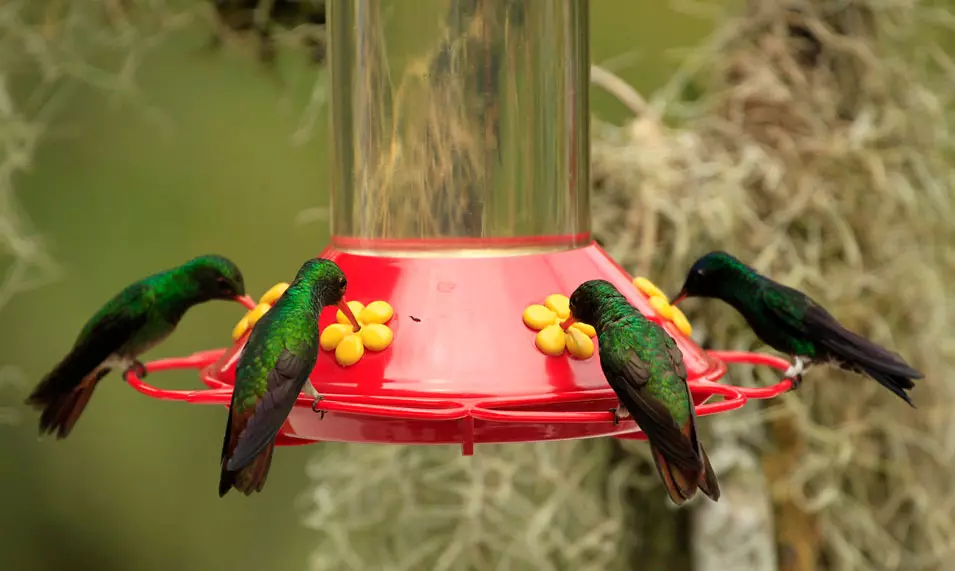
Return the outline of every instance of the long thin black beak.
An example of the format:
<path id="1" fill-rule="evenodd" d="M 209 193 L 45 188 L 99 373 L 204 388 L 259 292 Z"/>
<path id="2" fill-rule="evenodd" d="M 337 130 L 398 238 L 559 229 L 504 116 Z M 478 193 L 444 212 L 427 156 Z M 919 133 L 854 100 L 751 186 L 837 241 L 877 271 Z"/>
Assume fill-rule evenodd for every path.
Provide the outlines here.
<path id="1" fill-rule="evenodd" d="M 680 290 L 680 291 L 676 296 L 671 298 L 672 300 L 670 303 L 670 305 L 674 306 L 687 297 L 687 293 L 685 288 Z"/>

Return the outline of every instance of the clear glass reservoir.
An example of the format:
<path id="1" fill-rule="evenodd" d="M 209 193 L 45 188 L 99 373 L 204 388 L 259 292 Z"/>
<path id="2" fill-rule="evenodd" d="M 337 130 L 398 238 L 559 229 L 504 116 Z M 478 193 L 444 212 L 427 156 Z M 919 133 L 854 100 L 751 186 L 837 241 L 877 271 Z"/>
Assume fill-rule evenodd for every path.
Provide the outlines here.
<path id="1" fill-rule="evenodd" d="M 331 132 L 333 246 L 341 250 L 546 249 L 570 248 L 590 242 L 589 181 L 589 48 L 587 39 L 589 2 L 557 0 L 330 0 L 328 12 Z"/>

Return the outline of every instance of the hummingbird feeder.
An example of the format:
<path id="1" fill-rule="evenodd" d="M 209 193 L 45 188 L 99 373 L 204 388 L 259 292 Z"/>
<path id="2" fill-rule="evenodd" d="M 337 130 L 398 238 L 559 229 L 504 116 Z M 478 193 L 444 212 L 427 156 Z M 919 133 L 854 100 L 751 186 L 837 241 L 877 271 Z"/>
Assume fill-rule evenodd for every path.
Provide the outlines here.
<path id="1" fill-rule="evenodd" d="M 409 444 L 457 444 L 470 456 L 475 444 L 570 439 L 590 437 L 646 438 L 631 418 L 614 423 L 615 396 L 601 372 L 592 326 L 580 323 L 563 332 L 568 297 L 581 282 L 599 277 L 610 281 L 648 318 L 662 325 L 682 349 L 698 416 L 741 408 L 750 398 L 771 398 L 791 388 L 789 379 L 762 390 L 719 383 L 728 363 L 743 362 L 787 369 L 787 361 L 767 355 L 703 350 L 690 338 L 690 324 L 648 279 L 632 279 L 591 239 L 589 200 L 589 2 L 574 0 L 451 0 L 446 18 L 421 18 L 422 11 L 376 0 L 330 1 L 328 14 L 331 138 L 331 243 L 319 256 L 336 261 L 348 278 L 347 298 L 362 327 L 356 334 L 334 306 L 320 315 L 321 349 L 310 380 L 322 400 L 301 395 L 276 441 L 280 446 L 328 441 Z M 229 406 L 236 365 L 250 329 L 284 290 L 279 283 L 236 325 L 232 347 L 148 363 L 148 372 L 195 367 L 208 390 L 159 390 L 130 373 L 131 386 L 153 398 Z"/>

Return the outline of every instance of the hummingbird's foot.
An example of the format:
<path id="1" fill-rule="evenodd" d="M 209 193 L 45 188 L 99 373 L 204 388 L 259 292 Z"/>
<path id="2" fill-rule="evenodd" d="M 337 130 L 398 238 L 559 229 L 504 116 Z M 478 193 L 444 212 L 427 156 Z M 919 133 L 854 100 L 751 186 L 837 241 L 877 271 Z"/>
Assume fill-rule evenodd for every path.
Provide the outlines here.
<path id="1" fill-rule="evenodd" d="M 802 375 L 794 375 L 790 377 L 785 377 L 790 380 L 791 384 L 790 391 L 795 391 L 800 387 L 802 380 Z"/>
<path id="2" fill-rule="evenodd" d="M 308 379 L 307 378 L 301 392 L 307 396 L 311 397 L 314 399 L 320 398 L 320 395 Z"/>
<path id="3" fill-rule="evenodd" d="M 791 391 L 797 389 L 801 383 L 802 379 L 802 374 L 807 368 L 807 359 L 796 356 L 790 366 L 783 374 L 784 378 L 787 378 L 791 380 L 792 387 Z"/>
<path id="4" fill-rule="evenodd" d="M 124 373 L 124 377 L 128 376 L 129 372 L 135 374 L 139 379 L 143 379 L 147 376 L 148 372 L 145 365 L 141 362 L 137 360 L 133 360 L 131 365 L 127 369 Z"/>
<path id="5" fill-rule="evenodd" d="M 614 426 L 617 426 L 621 420 L 628 418 L 631 416 L 629 412 L 622 404 L 623 403 L 618 403 L 618 406 L 613 408 L 609 409 L 613 415 L 613 420 Z"/>
<path id="6" fill-rule="evenodd" d="M 321 415 L 319 420 L 323 420 L 327 411 L 321 410 L 318 408 L 319 404 L 324 398 L 322 395 L 317 395 L 314 400 L 311 407 L 314 412 Z"/>

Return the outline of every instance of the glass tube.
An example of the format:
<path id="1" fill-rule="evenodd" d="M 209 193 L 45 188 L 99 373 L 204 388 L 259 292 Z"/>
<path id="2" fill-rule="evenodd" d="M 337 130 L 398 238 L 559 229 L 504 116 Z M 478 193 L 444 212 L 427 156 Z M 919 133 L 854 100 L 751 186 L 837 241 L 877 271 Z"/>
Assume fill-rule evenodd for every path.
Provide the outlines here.
<path id="1" fill-rule="evenodd" d="M 570 0 L 328 0 L 332 183 L 331 204 L 333 245 L 342 250 L 543 249 L 573 248 L 590 242 L 589 179 L 589 1 Z"/>

